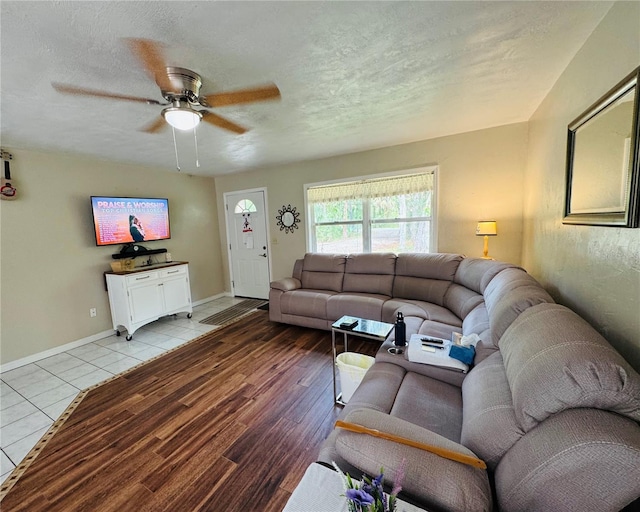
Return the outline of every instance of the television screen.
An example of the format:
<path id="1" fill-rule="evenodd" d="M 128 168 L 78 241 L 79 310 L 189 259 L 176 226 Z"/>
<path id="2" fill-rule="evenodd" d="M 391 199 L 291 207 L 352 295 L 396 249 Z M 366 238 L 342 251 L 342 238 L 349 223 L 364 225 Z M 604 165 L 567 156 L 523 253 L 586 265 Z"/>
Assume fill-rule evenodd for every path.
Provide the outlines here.
<path id="1" fill-rule="evenodd" d="M 103 197 L 91 196 L 96 243 L 98 246 L 144 242 L 167 239 L 171 238 L 168 205 L 168 199 L 117 197 Z"/>

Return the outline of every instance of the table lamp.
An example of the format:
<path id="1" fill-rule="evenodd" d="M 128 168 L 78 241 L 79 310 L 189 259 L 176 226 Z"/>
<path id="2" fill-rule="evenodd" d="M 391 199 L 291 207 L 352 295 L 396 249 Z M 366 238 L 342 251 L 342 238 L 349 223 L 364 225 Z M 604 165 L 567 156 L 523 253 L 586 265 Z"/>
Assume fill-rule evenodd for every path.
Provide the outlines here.
<path id="1" fill-rule="evenodd" d="M 484 236 L 484 244 L 483 259 L 491 259 L 488 255 L 488 237 L 497 235 L 497 221 L 478 221 L 476 229 L 476 236 Z"/>

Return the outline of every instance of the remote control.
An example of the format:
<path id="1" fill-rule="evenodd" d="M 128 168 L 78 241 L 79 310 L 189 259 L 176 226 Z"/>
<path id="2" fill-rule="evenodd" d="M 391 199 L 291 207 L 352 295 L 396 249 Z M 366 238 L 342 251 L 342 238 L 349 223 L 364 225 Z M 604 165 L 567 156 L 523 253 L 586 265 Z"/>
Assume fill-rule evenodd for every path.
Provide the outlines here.
<path id="1" fill-rule="evenodd" d="M 424 342 L 442 345 L 443 343 L 444 345 L 444 341 L 441 339 L 429 337 L 424 337 L 420 339 L 424 344 Z"/>
<path id="2" fill-rule="evenodd" d="M 352 329 L 359 324 L 357 320 L 354 321 L 350 322 L 344 322 L 339 325 L 340 328 L 343 329 L 347 330 L 348 329 Z"/>

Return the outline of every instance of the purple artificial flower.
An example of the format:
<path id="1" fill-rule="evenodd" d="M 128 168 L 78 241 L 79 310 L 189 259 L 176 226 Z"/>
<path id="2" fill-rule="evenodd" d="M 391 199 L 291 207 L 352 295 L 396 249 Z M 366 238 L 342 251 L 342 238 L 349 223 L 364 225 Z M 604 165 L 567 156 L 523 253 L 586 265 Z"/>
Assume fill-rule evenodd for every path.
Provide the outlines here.
<path id="1" fill-rule="evenodd" d="M 395 481 L 394 486 L 392 490 L 392 495 L 395 496 L 402 490 L 402 482 L 404 478 L 405 474 L 406 466 L 406 459 L 403 458 L 396 472 Z"/>
<path id="2" fill-rule="evenodd" d="M 374 502 L 374 498 L 369 494 L 361 490 L 357 489 L 347 489 L 345 493 L 347 499 L 351 500 L 356 504 L 360 506 L 368 506 Z"/>

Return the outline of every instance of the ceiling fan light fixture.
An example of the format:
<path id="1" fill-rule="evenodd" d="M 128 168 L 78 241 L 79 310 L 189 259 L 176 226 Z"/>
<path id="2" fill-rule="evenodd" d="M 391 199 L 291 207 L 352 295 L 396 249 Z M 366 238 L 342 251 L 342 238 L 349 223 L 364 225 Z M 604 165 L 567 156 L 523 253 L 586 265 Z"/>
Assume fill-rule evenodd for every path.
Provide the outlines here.
<path id="1" fill-rule="evenodd" d="M 194 129 L 200 122 L 202 117 L 201 113 L 190 108 L 186 107 L 168 107 L 161 112 L 166 121 L 173 127 L 180 130 L 185 130 L 183 131 Z"/>

